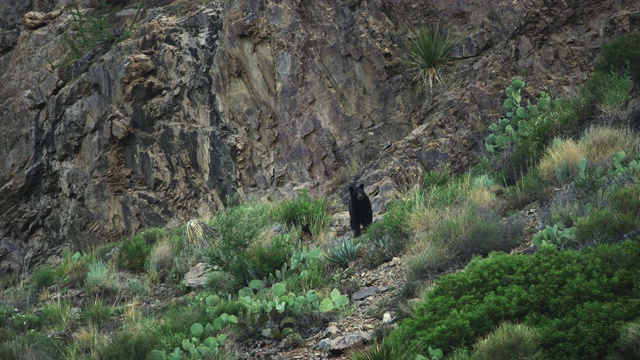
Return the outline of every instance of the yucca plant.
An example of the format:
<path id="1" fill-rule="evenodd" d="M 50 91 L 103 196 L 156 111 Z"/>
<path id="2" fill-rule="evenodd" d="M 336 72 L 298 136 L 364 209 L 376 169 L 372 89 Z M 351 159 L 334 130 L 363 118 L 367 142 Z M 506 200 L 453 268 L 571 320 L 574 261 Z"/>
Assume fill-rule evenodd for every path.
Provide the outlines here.
<path id="1" fill-rule="evenodd" d="M 423 29 L 410 41 L 407 61 L 410 66 L 417 70 L 417 74 L 413 80 L 419 79 L 425 87 L 433 88 L 434 81 L 443 84 L 442 73 L 451 68 L 452 62 L 452 51 L 458 44 L 447 31 L 436 25 Z"/>
<path id="2" fill-rule="evenodd" d="M 358 253 L 362 244 L 358 242 L 355 242 L 353 238 L 346 238 L 341 241 L 337 242 L 335 246 L 329 246 L 330 255 L 325 255 L 328 261 L 337 265 L 344 269 L 348 267 L 350 262 L 358 258 Z"/>
<path id="3" fill-rule="evenodd" d="M 204 243 L 207 236 L 212 239 L 218 236 L 215 230 L 211 227 L 206 224 L 202 221 L 197 219 L 192 220 L 188 221 L 185 227 L 185 231 L 186 239 L 188 243 L 198 247 Z"/>

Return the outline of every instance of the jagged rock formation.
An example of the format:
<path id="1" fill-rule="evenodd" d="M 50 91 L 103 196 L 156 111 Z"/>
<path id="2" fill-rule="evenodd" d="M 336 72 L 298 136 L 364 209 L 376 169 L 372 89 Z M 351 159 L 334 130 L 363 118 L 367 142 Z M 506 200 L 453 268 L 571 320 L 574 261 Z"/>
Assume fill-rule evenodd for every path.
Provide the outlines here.
<path id="1" fill-rule="evenodd" d="M 585 80 L 600 46 L 608 37 L 639 28 L 639 10 L 635 1 L 475 1 L 305 0 L 208 2 L 162 1 L 163 7 L 147 8 L 133 37 L 104 52 L 97 48 L 75 64 L 54 69 L 48 64 L 64 57 L 61 35 L 70 26 L 70 17 L 61 7 L 65 2 L 22 0 L 0 5 L 0 122 L 4 135 L 0 140 L 0 273 L 31 266 L 64 245 L 82 246 L 116 240 L 144 228 L 182 223 L 191 216 L 207 216 L 219 209 L 227 195 L 287 194 L 302 186 L 327 195 L 346 196 L 346 185 L 356 179 L 366 183 L 368 193 L 373 194 L 374 211 L 381 211 L 394 193 L 419 181 L 425 171 L 436 168 L 463 169 L 474 161 L 485 127 L 499 115 L 502 88 L 515 76 L 524 76 L 529 88 L 560 95 Z M 444 78 L 448 85 L 430 92 L 418 91 L 402 61 L 402 42 L 409 30 L 437 21 L 444 22 L 461 40 L 454 72 Z M 113 21 L 124 25 L 132 21 L 132 11 L 122 11 Z"/>

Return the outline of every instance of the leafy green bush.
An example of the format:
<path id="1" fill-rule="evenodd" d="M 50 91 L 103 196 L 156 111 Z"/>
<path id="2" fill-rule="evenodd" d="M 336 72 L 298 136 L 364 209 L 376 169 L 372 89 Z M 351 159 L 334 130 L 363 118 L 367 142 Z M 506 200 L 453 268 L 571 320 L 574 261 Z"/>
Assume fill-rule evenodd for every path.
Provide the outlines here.
<path id="1" fill-rule="evenodd" d="M 485 142 L 485 147 L 492 156 L 492 163 L 496 173 L 495 178 L 507 184 L 513 184 L 522 176 L 527 174 L 537 163 L 547 143 L 560 129 L 558 121 L 558 116 L 560 108 L 556 110 L 556 105 L 545 92 L 540 92 L 540 96 L 534 105 L 528 98 L 526 106 L 522 106 L 523 99 L 521 92 L 525 85 L 522 80 L 516 79 L 505 90 L 507 98 L 503 104 L 504 117 L 489 127 L 490 133 Z"/>
<path id="2" fill-rule="evenodd" d="M 309 223 L 311 232 L 314 235 L 320 234 L 330 223 L 330 219 L 327 212 L 328 208 L 328 201 L 325 199 L 312 199 L 308 191 L 304 189 L 296 199 L 282 202 L 273 209 L 273 215 L 276 221 L 286 225 L 287 229 L 299 228 Z"/>
<path id="3" fill-rule="evenodd" d="M 127 270 L 135 272 L 140 272 L 144 270 L 146 262 L 153 248 L 153 244 L 159 241 L 167 235 L 166 229 L 150 229 L 131 237 L 125 239 L 120 247 L 117 260 L 117 267 L 123 270 Z"/>
<path id="4" fill-rule="evenodd" d="M 458 44 L 447 31 L 437 26 L 431 26 L 433 27 L 421 29 L 417 35 L 410 43 L 408 51 L 408 61 L 409 66 L 416 70 L 417 74 L 414 80 L 419 79 L 424 87 L 432 89 L 434 82 L 443 83 L 442 76 L 443 72 L 451 68 L 452 59 L 452 51 Z"/>
<path id="5" fill-rule="evenodd" d="M 612 71 L 618 73 L 622 73 L 628 68 L 632 77 L 637 80 L 640 79 L 640 34 L 636 33 L 623 34 L 603 45 L 600 51 L 600 58 L 596 66 L 596 70 L 605 73 Z"/>
<path id="6" fill-rule="evenodd" d="M 548 358 L 583 359 L 603 358 L 618 337 L 618 327 L 620 323 L 634 320 L 640 316 L 640 264 L 637 260 L 640 255 L 640 242 L 628 241 L 618 245 L 603 245 L 578 251 L 569 250 L 563 251 L 550 247 L 544 247 L 532 256 L 519 255 L 493 254 L 485 259 L 474 258 L 463 272 L 451 274 L 441 277 L 412 318 L 404 319 L 397 330 L 389 336 L 394 341 L 412 340 L 420 343 L 424 354 L 427 345 L 440 348 L 448 352 L 455 348 L 467 348 L 480 337 L 485 336 L 503 322 L 521 323 L 539 331 L 543 351 Z"/>
<path id="7" fill-rule="evenodd" d="M 565 227 L 563 223 L 558 223 L 553 226 L 546 225 L 545 229 L 539 231 L 532 239 L 532 243 L 539 248 L 547 244 L 556 245 L 562 248 L 565 246 L 570 246 L 575 245 L 576 233 L 576 229 L 573 227 Z"/>
<path id="8" fill-rule="evenodd" d="M 548 119 L 540 116 L 551 108 L 551 98 L 544 92 L 540 92 L 540 97 L 534 106 L 528 98 L 526 107 L 521 105 L 522 100 L 521 90 L 525 87 L 525 82 L 516 78 L 505 90 L 507 98 L 502 105 L 506 116 L 497 122 L 489 126 L 491 133 L 485 141 L 485 148 L 492 154 L 503 150 L 511 146 L 511 144 L 520 145 L 529 137 L 534 129 L 537 134 L 547 136 Z"/>
<path id="9" fill-rule="evenodd" d="M 203 250 L 209 258 L 212 265 L 218 265 L 224 270 L 229 270 L 237 260 L 239 255 L 244 254 L 256 240 L 270 219 L 270 210 L 268 205 L 256 203 L 247 203 L 226 209 L 217 216 L 214 221 L 214 228 L 217 228 L 220 238 L 215 245 Z"/>

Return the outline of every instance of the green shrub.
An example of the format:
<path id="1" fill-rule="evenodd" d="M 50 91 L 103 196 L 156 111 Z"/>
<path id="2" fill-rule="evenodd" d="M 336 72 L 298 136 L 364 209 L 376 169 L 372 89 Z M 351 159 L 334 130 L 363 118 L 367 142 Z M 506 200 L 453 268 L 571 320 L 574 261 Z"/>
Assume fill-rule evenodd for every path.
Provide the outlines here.
<path id="1" fill-rule="evenodd" d="M 36 292 L 43 288 L 47 288 L 54 284 L 56 276 L 56 270 L 49 266 L 42 266 L 32 274 L 31 283 L 31 289 Z"/>
<path id="2" fill-rule="evenodd" d="M 118 29 L 108 20 L 116 13 L 117 8 L 111 9 L 105 0 L 101 0 L 98 4 L 97 9 L 86 11 L 82 10 L 74 0 L 69 7 L 69 12 L 72 17 L 70 30 L 66 31 L 63 35 L 63 39 L 68 51 L 66 57 L 56 64 L 51 63 L 54 68 L 71 64 L 82 58 L 88 53 L 98 48 L 104 48 L 106 51 L 116 44 L 130 37 L 136 24 L 139 20 L 140 13 L 144 2 L 141 2 L 130 25 L 122 29 Z"/>
<path id="3" fill-rule="evenodd" d="M 293 251 L 293 246 L 290 235 L 277 235 L 268 245 L 256 244 L 238 256 L 238 261 L 230 265 L 230 273 L 244 284 L 248 284 L 251 279 L 263 279 L 277 270 L 282 269 L 283 265 L 287 263 Z"/>
<path id="4" fill-rule="evenodd" d="M 303 226 L 309 223 L 311 232 L 314 236 L 319 234 L 330 224 L 330 219 L 327 212 L 328 208 L 328 201 L 325 199 L 312 199 L 308 191 L 304 189 L 296 199 L 285 201 L 277 205 L 273 210 L 273 215 L 276 221 L 285 225 L 289 231 Z"/>
<path id="5" fill-rule="evenodd" d="M 109 293 L 115 291 L 118 287 L 115 277 L 115 275 L 103 262 L 97 262 L 89 265 L 89 271 L 84 282 L 84 287 L 87 292 L 94 295 Z"/>
<path id="6" fill-rule="evenodd" d="M 57 331 L 66 331 L 69 327 L 73 320 L 73 315 L 71 311 L 72 306 L 70 302 L 58 300 L 54 302 L 49 302 L 43 305 L 40 319 L 45 325 L 52 326 Z"/>
<path id="7" fill-rule="evenodd" d="M 536 330 L 525 325 L 517 324 L 503 323 L 486 337 L 478 341 L 474 344 L 472 353 L 470 354 L 465 350 L 458 351 L 448 358 L 450 360 L 482 360 L 486 359 L 497 360 L 542 360 L 544 357 L 539 346 L 539 335 Z"/>
<path id="8" fill-rule="evenodd" d="M 628 74 L 621 75 L 612 72 L 608 76 L 605 87 L 601 89 L 602 95 L 601 105 L 604 110 L 613 111 L 618 111 L 623 109 L 630 97 L 633 86 L 633 82 Z"/>
<path id="9" fill-rule="evenodd" d="M 452 51 L 458 44 L 447 31 L 437 26 L 431 26 L 433 27 L 421 29 L 415 38 L 411 40 L 408 51 L 408 65 L 417 72 L 415 79 L 419 79 L 424 87 L 432 90 L 434 82 L 443 83 L 442 76 L 443 72 L 451 68 L 452 59 Z"/>
<path id="10" fill-rule="evenodd" d="M 410 235 L 408 220 L 409 215 L 415 206 L 415 202 L 399 199 L 391 201 L 388 207 L 385 215 L 382 219 L 371 224 L 367 229 L 365 233 L 367 239 L 374 241 L 382 238 L 388 236 L 393 239 L 407 239 Z"/>
<path id="11" fill-rule="evenodd" d="M 635 215 L 620 212 L 607 208 L 599 210 L 593 210 L 585 217 L 579 219 L 576 224 L 576 237 L 579 244 L 592 245 L 596 244 L 618 242 L 624 239 L 624 235 L 631 234 L 640 229 L 640 223 Z"/>
<path id="12" fill-rule="evenodd" d="M 630 214 L 636 217 L 640 217 L 640 184 L 629 184 L 631 185 L 616 188 L 610 196 L 610 200 L 613 208 L 617 211 L 623 213 Z"/>
<path id="13" fill-rule="evenodd" d="M 52 360 L 61 358 L 60 350 L 61 344 L 50 338 L 45 334 L 33 331 L 26 334 L 17 336 L 9 342 L 4 343 L 0 343 L 0 359 L 7 360 L 22 360 L 27 359 Z"/>
<path id="14" fill-rule="evenodd" d="M 631 76 L 635 79 L 640 79 L 640 34 L 636 33 L 629 33 L 621 35 L 602 46 L 600 53 L 600 58 L 596 66 L 596 70 L 602 72 L 607 73 L 613 71 L 620 74 L 628 68 Z"/>
<path id="15" fill-rule="evenodd" d="M 63 259 L 61 264 L 57 270 L 64 281 L 73 287 L 80 287 L 82 284 L 89 270 L 89 264 L 94 262 L 96 260 L 93 256 L 79 252 L 72 252 L 68 249 L 65 249 L 63 253 Z"/>
<path id="16" fill-rule="evenodd" d="M 98 358 L 108 360 L 123 360 L 128 359 L 132 360 L 143 359 L 147 359 L 148 354 L 152 352 L 158 345 L 159 341 L 154 332 L 145 329 L 141 331 L 130 331 L 126 329 L 117 333 L 111 341 L 98 349 Z"/>
<path id="17" fill-rule="evenodd" d="M 455 348 L 467 348 L 479 338 L 487 335 L 502 322 L 521 323 L 537 330 L 540 335 L 541 347 L 548 358 L 583 359 L 603 358 L 618 337 L 618 327 L 620 323 L 634 320 L 640 316 L 640 264 L 637 260 L 640 255 L 640 242 L 628 241 L 618 245 L 602 245 L 577 251 L 569 250 L 563 251 L 550 247 L 544 247 L 535 255 L 517 255 L 493 254 L 485 259 L 474 258 L 464 271 L 441 277 L 412 318 L 403 319 L 397 331 L 389 335 L 393 341 L 411 340 L 421 344 L 423 354 L 427 345 L 440 348 L 448 352 Z"/>
<path id="18" fill-rule="evenodd" d="M 124 240 L 120 247 L 117 260 L 117 267 L 123 270 L 127 270 L 135 272 L 140 272 L 144 270 L 146 262 L 152 250 L 154 244 L 167 236 L 166 230 L 162 229 L 150 229 Z"/>
<path id="19" fill-rule="evenodd" d="M 110 321 L 113 314 L 113 310 L 110 306 L 106 305 L 100 301 L 96 301 L 92 304 L 90 304 L 82 311 L 82 317 L 88 322 L 96 325 L 100 327 L 101 326 L 106 324 Z"/>
<path id="20" fill-rule="evenodd" d="M 227 208 L 216 217 L 214 221 L 214 228 L 217 228 L 220 238 L 215 245 L 203 250 L 213 265 L 218 265 L 224 270 L 229 270 L 237 260 L 239 256 L 246 252 L 259 236 L 264 228 L 270 220 L 270 213 L 269 206 L 265 204 L 255 203 L 247 203 L 239 206 Z"/>

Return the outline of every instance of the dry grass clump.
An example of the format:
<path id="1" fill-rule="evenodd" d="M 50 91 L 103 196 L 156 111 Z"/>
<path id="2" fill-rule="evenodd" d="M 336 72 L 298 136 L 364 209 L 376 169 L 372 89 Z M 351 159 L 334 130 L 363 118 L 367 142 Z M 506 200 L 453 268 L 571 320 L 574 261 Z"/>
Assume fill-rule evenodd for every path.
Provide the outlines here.
<path id="1" fill-rule="evenodd" d="M 638 147 L 638 140 L 635 134 L 627 129 L 619 129 L 610 127 L 594 126 L 585 131 L 584 135 L 579 140 L 555 138 L 552 144 L 540 162 L 538 166 L 541 178 L 546 182 L 561 185 L 571 179 L 575 178 L 579 170 L 578 163 L 583 159 L 587 159 L 590 163 L 599 164 L 607 164 L 610 160 L 612 154 L 621 151 L 627 151 Z"/>
<path id="2" fill-rule="evenodd" d="M 599 163 L 609 161 L 612 154 L 621 151 L 628 151 L 637 147 L 639 142 L 636 135 L 628 129 L 620 129 L 609 127 L 592 127 L 586 131 L 580 142 L 585 143 L 586 156 L 592 163 Z"/>

